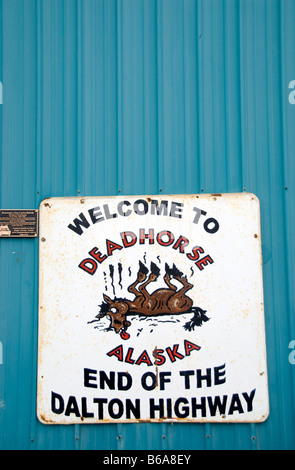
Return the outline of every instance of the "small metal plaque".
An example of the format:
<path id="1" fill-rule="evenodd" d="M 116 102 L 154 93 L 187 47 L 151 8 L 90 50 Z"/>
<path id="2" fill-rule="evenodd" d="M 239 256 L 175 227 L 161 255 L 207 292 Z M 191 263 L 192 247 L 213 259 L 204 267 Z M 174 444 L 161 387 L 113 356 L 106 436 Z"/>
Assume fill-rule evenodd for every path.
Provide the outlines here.
<path id="1" fill-rule="evenodd" d="M 21 238 L 32 238 L 38 236 L 38 210 L 8 210 L 2 209 L 0 212 L 0 237 Z"/>

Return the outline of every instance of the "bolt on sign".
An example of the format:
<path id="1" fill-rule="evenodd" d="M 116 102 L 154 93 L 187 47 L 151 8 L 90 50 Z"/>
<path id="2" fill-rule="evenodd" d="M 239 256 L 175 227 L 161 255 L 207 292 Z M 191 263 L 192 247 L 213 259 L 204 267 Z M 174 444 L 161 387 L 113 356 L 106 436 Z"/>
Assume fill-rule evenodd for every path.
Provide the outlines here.
<path id="1" fill-rule="evenodd" d="M 54 424 L 160 421 L 203 422 L 261 422 L 268 417 L 268 393 L 266 361 L 259 201 L 252 193 L 235 194 L 111 197 L 53 198 L 43 201 L 40 206 L 40 270 L 39 303 L 38 395 L 37 414 L 41 423 Z"/>

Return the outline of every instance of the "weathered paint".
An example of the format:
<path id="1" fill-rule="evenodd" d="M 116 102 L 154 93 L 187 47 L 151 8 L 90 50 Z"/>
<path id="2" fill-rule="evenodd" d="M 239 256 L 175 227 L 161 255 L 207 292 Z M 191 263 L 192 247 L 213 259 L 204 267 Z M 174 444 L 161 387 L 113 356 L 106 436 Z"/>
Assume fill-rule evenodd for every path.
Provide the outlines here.
<path id="1" fill-rule="evenodd" d="M 38 239 L 0 239 L 1 270 L 0 339 L 3 351 L 0 367 L 0 448 L 5 449 L 228 449 L 294 449 L 295 436 L 294 293 L 294 155 L 295 6 L 293 0 L 74 0 L 70 2 L 61 0 L 0 0 L 0 78 L 3 102 L 0 106 L 1 162 L 0 208 L 38 209 L 41 201 L 48 197 L 105 196 L 145 194 L 182 194 L 251 192 L 258 196 L 261 206 L 261 235 L 263 258 L 264 298 L 270 410 L 268 419 L 260 424 L 178 423 L 156 423 L 59 426 L 46 426 L 38 421 L 36 413 L 38 330 Z"/>

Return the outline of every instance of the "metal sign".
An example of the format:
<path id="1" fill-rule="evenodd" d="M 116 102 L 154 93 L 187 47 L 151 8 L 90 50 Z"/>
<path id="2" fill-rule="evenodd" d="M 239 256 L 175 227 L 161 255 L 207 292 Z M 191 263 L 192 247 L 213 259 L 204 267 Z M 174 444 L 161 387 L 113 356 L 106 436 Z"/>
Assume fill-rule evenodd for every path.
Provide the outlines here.
<path id="1" fill-rule="evenodd" d="M 208 422 L 262 422 L 268 417 L 268 394 L 266 361 L 259 201 L 252 193 L 235 194 L 112 197 L 106 198 L 51 198 L 42 202 L 40 208 L 40 275 L 39 300 L 38 403 L 37 416 L 42 423 L 57 424 L 159 421 Z"/>
<path id="2" fill-rule="evenodd" d="M 0 237 L 19 238 L 32 238 L 37 237 L 38 233 L 38 210 L 8 210 L 2 209 L 0 212 Z"/>

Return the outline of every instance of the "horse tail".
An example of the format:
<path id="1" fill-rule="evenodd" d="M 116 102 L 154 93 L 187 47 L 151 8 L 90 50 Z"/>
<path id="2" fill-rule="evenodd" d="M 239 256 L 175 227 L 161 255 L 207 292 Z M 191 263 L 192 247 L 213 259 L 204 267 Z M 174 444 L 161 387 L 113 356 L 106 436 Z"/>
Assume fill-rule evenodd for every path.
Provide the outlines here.
<path id="1" fill-rule="evenodd" d="M 207 311 L 202 309 L 199 307 L 192 307 L 191 311 L 190 312 L 194 313 L 194 315 L 190 321 L 186 322 L 184 326 L 183 327 L 184 329 L 190 331 L 194 330 L 195 325 L 196 326 L 200 326 L 204 323 L 202 322 L 207 322 L 209 319 L 206 314 Z"/>

